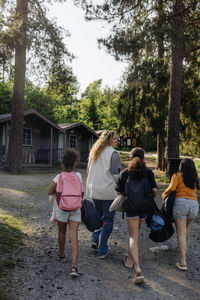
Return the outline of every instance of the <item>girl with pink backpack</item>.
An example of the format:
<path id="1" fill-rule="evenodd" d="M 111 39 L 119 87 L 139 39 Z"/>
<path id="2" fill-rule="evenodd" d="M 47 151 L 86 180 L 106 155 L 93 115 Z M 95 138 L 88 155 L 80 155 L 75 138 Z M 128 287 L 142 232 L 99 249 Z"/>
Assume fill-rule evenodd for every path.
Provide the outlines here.
<path id="1" fill-rule="evenodd" d="M 58 234 L 59 256 L 61 262 L 66 262 L 65 251 L 65 240 L 67 225 L 68 224 L 69 228 L 69 232 L 71 245 L 72 265 L 71 271 L 70 273 L 72 277 L 79 277 L 77 266 L 78 252 L 78 228 L 81 221 L 81 211 L 80 209 L 82 205 L 81 203 L 83 196 L 84 191 L 82 182 L 78 173 L 75 173 L 74 170 L 77 162 L 79 158 L 79 154 L 73 149 L 69 148 L 65 150 L 62 161 L 62 165 L 63 172 L 58 175 L 57 182 L 53 181 L 48 191 L 48 195 L 52 195 L 56 193 L 56 197 L 57 205 L 55 213 L 55 217 L 58 227 Z"/>

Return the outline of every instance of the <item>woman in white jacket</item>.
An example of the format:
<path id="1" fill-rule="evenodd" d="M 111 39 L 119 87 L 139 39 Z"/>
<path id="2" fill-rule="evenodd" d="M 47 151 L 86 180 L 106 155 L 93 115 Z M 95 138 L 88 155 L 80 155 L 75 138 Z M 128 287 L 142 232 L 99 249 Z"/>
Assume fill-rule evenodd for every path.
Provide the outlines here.
<path id="1" fill-rule="evenodd" d="M 101 259 L 105 258 L 108 254 L 108 247 L 107 243 L 113 228 L 113 223 L 115 212 L 109 212 L 109 209 L 114 199 L 117 195 L 115 188 L 115 183 L 118 179 L 121 168 L 120 158 L 117 152 L 114 148 L 117 143 L 117 137 L 114 131 L 105 130 L 93 146 L 90 152 L 88 166 L 88 174 L 86 186 L 86 198 L 94 201 L 96 209 L 102 218 L 103 220 L 103 228 L 98 231 L 93 233 L 91 241 L 93 249 L 98 249 L 98 257 Z"/>

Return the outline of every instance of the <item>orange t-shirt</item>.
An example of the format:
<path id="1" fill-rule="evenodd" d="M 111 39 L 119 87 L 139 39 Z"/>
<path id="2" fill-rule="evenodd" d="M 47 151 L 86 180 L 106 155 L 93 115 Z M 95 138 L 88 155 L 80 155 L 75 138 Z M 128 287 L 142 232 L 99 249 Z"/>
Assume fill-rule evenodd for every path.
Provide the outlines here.
<path id="1" fill-rule="evenodd" d="M 186 186 L 183 181 L 182 173 L 180 172 L 173 174 L 170 184 L 166 190 L 162 193 L 162 197 L 163 199 L 167 196 L 173 191 L 176 190 L 176 198 L 179 197 L 187 198 L 190 199 L 197 200 L 197 192 L 196 194 L 197 189 L 195 186 L 195 189 L 192 189 Z"/>

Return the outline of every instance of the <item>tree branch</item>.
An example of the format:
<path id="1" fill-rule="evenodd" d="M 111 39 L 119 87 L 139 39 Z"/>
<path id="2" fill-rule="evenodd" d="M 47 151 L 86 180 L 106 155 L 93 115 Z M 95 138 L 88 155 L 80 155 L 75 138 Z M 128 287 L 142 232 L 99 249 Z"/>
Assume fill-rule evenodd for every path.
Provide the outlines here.
<path id="1" fill-rule="evenodd" d="M 103 5 L 99 6 L 93 6 L 91 10 L 90 11 L 89 7 L 86 7 L 87 12 L 85 13 L 88 14 L 88 12 L 91 16 L 92 17 L 86 16 L 87 21 L 88 20 L 102 20 L 109 21 L 113 20 L 117 18 L 121 18 L 122 19 L 124 15 L 132 11 L 137 8 L 140 4 L 141 0 L 138 0 L 136 4 L 133 6 L 124 11 L 123 10 L 123 9 L 121 10 L 116 13 L 109 13 L 112 15 L 109 17 L 104 14 L 104 16 L 103 16 L 98 13 L 98 9 L 101 8 L 101 13 L 102 11 Z"/>
<path id="2" fill-rule="evenodd" d="M 199 46 L 197 47 L 196 47 L 192 49 L 188 52 L 191 52 L 189 53 L 194 52 L 200 49 L 200 46 Z"/>

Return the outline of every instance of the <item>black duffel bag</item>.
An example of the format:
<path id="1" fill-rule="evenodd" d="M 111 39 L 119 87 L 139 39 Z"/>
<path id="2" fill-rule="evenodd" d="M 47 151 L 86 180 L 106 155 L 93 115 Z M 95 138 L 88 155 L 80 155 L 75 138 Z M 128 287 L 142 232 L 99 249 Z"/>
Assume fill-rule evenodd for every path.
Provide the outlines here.
<path id="1" fill-rule="evenodd" d="M 173 226 L 172 223 L 168 222 L 170 223 L 165 223 L 165 224 L 162 229 L 155 231 L 152 229 L 151 230 L 149 236 L 150 239 L 155 242 L 164 242 L 171 238 L 173 235 L 175 231 Z"/>
<path id="2" fill-rule="evenodd" d="M 98 212 L 97 212 L 93 202 L 89 200 L 85 199 L 83 201 L 82 199 L 81 216 L 82 222 L 83 222 L 88 230 L 92 232 L 97 230 L 101 229 L 103 225 L 103 221 L 101 217 Z"/>

